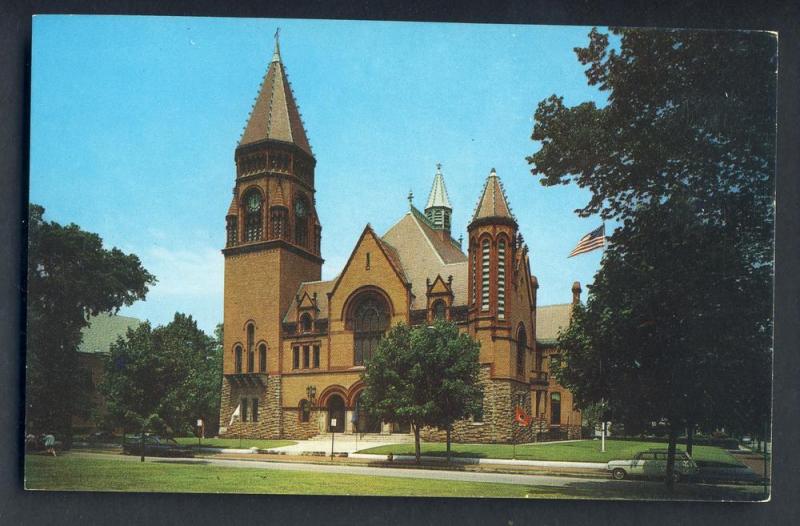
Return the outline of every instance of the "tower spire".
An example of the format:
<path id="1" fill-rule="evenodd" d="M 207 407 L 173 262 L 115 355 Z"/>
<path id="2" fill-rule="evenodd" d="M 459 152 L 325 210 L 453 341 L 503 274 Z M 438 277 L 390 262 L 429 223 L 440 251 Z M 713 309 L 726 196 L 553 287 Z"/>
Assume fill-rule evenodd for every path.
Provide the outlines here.
<path id="1" fill-rule="evenodd" d="M 441 163 L 437 163 L 434 179 L 425 210 L 425 214 L 428 219 L 436 230 L 440 230 L 449 237 L 450 227 L 450 218 L 452 211 L 452 207 L 450 203 L 441 170 Z"/>
<path id="2" fill-rule="evenodd" d="M 260 142 L 266 140 L 272 140 L 295 145 L 309 155 L 313 155 L 300 114 L 281 59 L 279 38 L 280 28 L 275 31 L 275 46 L 273 56 L 263 80 L 240 141 L 239 146 Z"/>
<path id="3" fill-rule="evenodd" d="M 494 168 L 492 168 L 484 186 L 482 193 L 475 210 L 473 217 L 473 222 L 480 219 L 495 218 L 499 218 L 516 221 L 507 200 L 503 186 Z"/>
<path id="4" fill-rule="evenodd" d="M 280 31 L 280 27 L 277 27 L 276 31 L 274 35 L 275 43 L 273 56 L 271 62 L 281 62 L 280 51 L 279 39 Z"/>

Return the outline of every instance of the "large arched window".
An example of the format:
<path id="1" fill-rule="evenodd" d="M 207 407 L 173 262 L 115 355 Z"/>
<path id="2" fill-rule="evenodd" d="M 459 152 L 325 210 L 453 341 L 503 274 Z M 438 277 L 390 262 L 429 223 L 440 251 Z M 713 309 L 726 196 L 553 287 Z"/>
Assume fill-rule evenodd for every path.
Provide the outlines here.
<path id="1" fill-rule="evenodd" d="M 308 240 L 309 207 L 305 199 L 301 196 L 296 199 L 294 208 L 295 224 L 295 244 L 302 246 L 307 246 Z"/>
<path id="2" fill-rule="evenodd" d="M 389 310 L 385 300 L 380 295 L 372 293 L 366 293 L 355 300 L 356 302 L 351 310 L 349 324 L 354 333 L 354 365 L 363 365 L 366 360 L 370 359 L 375 351 L 389 324 Z"/>
<path id="3" fill-rule="evenodd" d="M 481 305 L 481 310 L 485 311 L 489 310 L 490 300 L 490 243 L 488 239 L 484 239 L 482 243 L 481 256 L 481 294 L 482 298 Z"/>
<path id="4" fill-rule="evenodd" d="M 498 301 L 497 307 L 498 311 L 498 317 L 502 320 L 505 316 L 505 286 L 506 276 L 505 274 L 506 270 L 505 266 L 506 258 L 506 240 L 501 239 L 498 244 L 498 276 L 497 281 L 498 285 L 497 289 Z"/>
<path id="5" fill-rule="evenodd" d="M 238 344 L 234 349 L 234 361 L 235 371 L 237 374 L 242 373 L 242 347 Z"/>
<path id="6" fill-rule="evenodd" d="M 254 189 L 248 191 L 244 198 L 245 216 L 245 241 L 249 242 L 253 241 L 257 241 L 261 239 L 263 230 L 262 223 L 262 196 L 258 190 Z"/>
<path id="7" fill-rule="evenodd" d="M 525 357 L 527 350 L 527 335 L 524 326 L 521 326 L 518 333 L 516 355 L 516 374 L 522 377 L 525 373 L 524 367 L 525 365 Z"/>
<path id="8" fill-rule="evenodd" d="M 247 325 L 247 372 L 250 373 L 254 372 L 255 361 L 254 342 L 255 339 L 254 334 L 254 326 L 252 323 Z"/>

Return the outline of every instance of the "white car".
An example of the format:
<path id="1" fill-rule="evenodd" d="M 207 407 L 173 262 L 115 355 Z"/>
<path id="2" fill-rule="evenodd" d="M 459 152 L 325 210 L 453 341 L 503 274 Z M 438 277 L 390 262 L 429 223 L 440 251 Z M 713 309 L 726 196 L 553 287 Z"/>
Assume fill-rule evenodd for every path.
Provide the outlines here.
<path id="1" fill-rule="evenodd" d="M 631 476 L 662 478 L 666 476 L 667 458 L 668 454 L 667 450 L 651 450 L 638 453 L 630 460 L 613 460 L 608 462 L 607 468 L 614 479 L 621 480 Z M 676 451 L 673 478 L 676 481 L 696 475 L 699 471 L 697 465 L 687 453 L 682 451 Z"/>

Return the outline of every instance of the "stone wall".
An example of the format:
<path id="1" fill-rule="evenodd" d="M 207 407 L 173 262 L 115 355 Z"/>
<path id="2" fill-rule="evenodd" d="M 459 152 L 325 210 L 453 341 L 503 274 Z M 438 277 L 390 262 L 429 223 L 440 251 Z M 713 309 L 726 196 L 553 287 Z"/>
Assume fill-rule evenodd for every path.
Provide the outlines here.
<path id="1" fill-rule="evenodd" d="M 244 438 L 277 439 L 283 436 L 280 404 L 281 392 L 281 376 L 269 376 L 264 387 L 245 387 L 233 385 L 228 378 L 223 379 L 223 386 L 220 417 L 220 436 L 231 438 Z M 259 416 L 257 422 L 249 421 L 237 421 L 230 425 L 230 419 L 233 412 L 240 403 L 241 398 L 259 398 Z M 252 418 L 250 411 L 248 411 L 248 419 Z"/>
<path id="2" fill-rule="evenodd" d="M 531 403 L 530 390 L 528 384 L 506 379 L 495 380 L 489 379 L 489 367 L 482 367 L 480 374 L 480 380 L 484 389 L 484 413 L 482 422 L 477 422 L 470 420 L 462 420 L 454 423 L 451 436 L 453 441 L 467 443 L 509 443 L 513 441 L 519 443 L 534 441 L 535 434 L 531 428 L 522 428 L 514 421 L 515 407 L 519 403 L 526 413 L 530 413 Z M 421 432 L 421 439 L 432 441 L 446 441 L 446 431 L 438 429 L 425 427 Z"/>
<path id="3" fill-rule="evenodd" d="M 312 409 L 308 422 L 301 422 L 299 409 L 295 408 L 284 408 L 282 412 L 283 428 L 284 438 L 299 439 L 301 440 L 308 439 L 320 434 L 320 417 L 321 411 L 317 409 Z"/>

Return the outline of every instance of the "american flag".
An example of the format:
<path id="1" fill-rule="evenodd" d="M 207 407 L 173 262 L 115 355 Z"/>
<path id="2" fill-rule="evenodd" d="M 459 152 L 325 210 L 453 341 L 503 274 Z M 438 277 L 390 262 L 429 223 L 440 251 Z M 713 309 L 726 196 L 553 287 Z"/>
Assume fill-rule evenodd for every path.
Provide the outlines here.
<path id="1" fill-rule="evenodd" d="M 605 242 L 604 225 L 601 226 L 582 237 L 575 248 L 571 252 L 568 257 L 572 257 L 581 254 L 589 252 L 603 247 Z"/>

